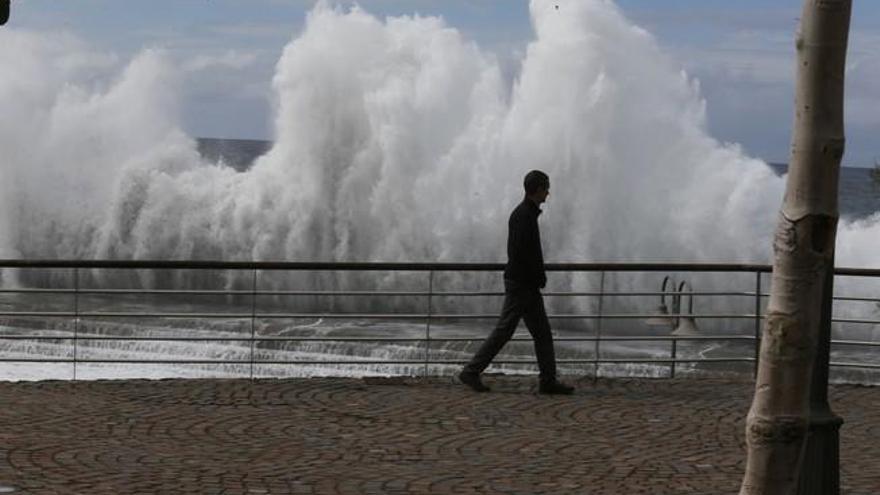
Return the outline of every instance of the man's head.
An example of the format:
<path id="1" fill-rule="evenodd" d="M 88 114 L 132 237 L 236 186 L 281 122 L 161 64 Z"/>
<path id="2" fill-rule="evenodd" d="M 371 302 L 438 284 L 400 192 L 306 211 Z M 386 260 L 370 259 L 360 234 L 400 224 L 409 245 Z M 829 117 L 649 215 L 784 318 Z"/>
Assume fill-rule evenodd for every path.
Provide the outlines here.
<path id="1" fill-rule="evenodd" d="M 524 177 L 524 187 L 526 196 L 538 205 L 539 205 L 546 201 L 549 194 L 549 178 L 547 174 L 538 170 L 532 170 Z"/>

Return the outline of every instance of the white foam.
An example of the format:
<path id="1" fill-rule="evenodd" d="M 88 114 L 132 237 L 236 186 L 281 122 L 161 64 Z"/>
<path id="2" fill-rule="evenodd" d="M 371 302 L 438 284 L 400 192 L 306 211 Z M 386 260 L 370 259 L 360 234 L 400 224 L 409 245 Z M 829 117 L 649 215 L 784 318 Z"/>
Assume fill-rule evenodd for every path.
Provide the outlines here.
<path id="1" fill-rule="evenodd" d="M 309 15 L 305 28 L 284 49 L 273 81 L 277 102 L 275 146 L 245 174 L 200 161 L 192 141 L 179 129 L 176 76 L 181 70 L 159 51 L 147 50 L 115 74 L 114 66 L 82 44 L 51 34 L 3 30 L 0 50 L 6 69 L 0 77 L 0 97 L 11 105 L 0 131 L 5 189 L 0 225 L 0 247 L 6 255 L 70 258 L 291 259 L 455 261 L 504 259 L 503 230 L 509 208 L 521 197 L 521 177 L 532 167 L 548 171 L 553 189 L 543 230 L 548 260 L 693 260 L 766 261 L 783 184 L 759 161 L 745 156 L 737 147 L 716 142 L 706 133 L 704 105 L 697 82 L 661 51 L 651 35 L 630 23 L 610 1 L 579 0 L 557 11 L 552 1 L 536 0 L 530 3 L 535 33 L 512 87 L 503 79 L 497 59 L 436 17 L 398 17 L 381 20 L 357 8 L 347 12 L 320 2 Z"/>

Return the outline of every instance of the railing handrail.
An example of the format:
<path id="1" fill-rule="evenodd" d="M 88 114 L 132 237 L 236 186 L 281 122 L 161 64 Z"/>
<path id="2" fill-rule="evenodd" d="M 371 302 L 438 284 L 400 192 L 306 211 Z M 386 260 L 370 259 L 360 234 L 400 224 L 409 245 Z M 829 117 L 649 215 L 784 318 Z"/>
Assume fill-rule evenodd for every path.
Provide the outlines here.
<path id="1" fill-rule="evenodd" d="M 208 260 L 105 260 L 43 259 L 0 259 L 0 268 L 70 268 L 93 269 L 176 269 L 261 270 L 329 270 L 352 271 L 498 271 L 504 269 L 505 264 L 500 262 L 364 262 L 310 261 L 230 261 Z M 545 269 L 549 271 L 654 271 L 759 272 L 770 273 L 772 266 L 762 264 L 651 262 L 566 262 L 562 263 L 545 263 Z"/>
<path id="2" fill-rule="evenodd" d="M 208 269 L 231 270 L 330 270 L 353 271 L 500 271 L 506 264 L 499 262 L 353 262 L 321 261 L 231 261 L 209 260 L 105 260 L 45 259 L 0 259 L 0 268 L 39 268 L 126 269 Z M 562 262 L 544 264 L 547 271 L 597 271 L 636 272 L 671 271 L 696 272 L 725 272 L 772 273 L 772 266 L 768 264 L 711 262 L 701 263 L 671 262 Z M 835 267 L 835 275 L 880 277 L 880 268 Z"/>

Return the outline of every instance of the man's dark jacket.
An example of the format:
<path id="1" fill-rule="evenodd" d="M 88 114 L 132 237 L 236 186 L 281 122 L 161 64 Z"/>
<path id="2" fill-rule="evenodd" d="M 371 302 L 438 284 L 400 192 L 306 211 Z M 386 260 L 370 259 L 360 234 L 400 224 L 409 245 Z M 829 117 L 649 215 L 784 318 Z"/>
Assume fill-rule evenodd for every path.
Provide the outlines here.
<path id="1" fill-rule="evenodd" d="M 509 219 L 509 231 L 507 248 L 508 254 L 508 261 L 504 273 L 504 281 L 513 282 L 513 286 L 519 286 L 531 288 L 543 288 L 546 284 L 546 278 L 539 230 L 537 221 L 541 211 L 536 203 L 526 197 L 512 212 Z"/>

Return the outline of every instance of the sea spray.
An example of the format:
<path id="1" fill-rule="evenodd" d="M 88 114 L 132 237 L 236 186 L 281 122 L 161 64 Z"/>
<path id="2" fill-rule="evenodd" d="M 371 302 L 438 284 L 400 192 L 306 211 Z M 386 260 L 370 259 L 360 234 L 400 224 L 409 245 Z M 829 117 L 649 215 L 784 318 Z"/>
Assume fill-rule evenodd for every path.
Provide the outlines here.
<path id="1" fill-rule="evenodd" d="M 542 229 L 547 261 L 767 261 L 783 184 L 762 161 L 747 157 L 737 146 L 719 143 L 708 135 L 699 84 L 662 52 L 650 34 L 629 22 L 612 2 L 601 0 L 558 2 L 535 0 L 530 5 L 534 33 L 513 80 L 506 80 L 495 57 L 437 17 L 405 16 L 380 19 L 359 8 L 344 10 L 320 1 L 280 56 L 273 81 L 276 104 L 274 147 L 242 173 L 200 158 L 193 140 L 180 130 L 177 100 L 180 68 L 161 51 L 146 50 L 124 66 L 65 36 L 8 30 L 0 31 L 0 57 L 7 68 L 0 76 L 0 99 L 11 104 L 0 128 L 4 185 L 0 249 L 14 257 L 53 258 L 392 261 L 503 261 L 505 221 L 522 194 L 521 177 L 533 167 L 548 171 L 553 185 Z M 422 288 L 422 283 L 388 276 L 312 274 L 292 280 L 280 276 L 262 288 Z M 841 226 L 841 242 L 859 244 L 840 249 L 837 263 L 871 265 L 877 223 Z M 204 287 L 215 279 L 167 274 L 85 274 L 109 285 Z M 559 289 L 596 289 L 596 278 L 558 275 L 552 282 Z M 608 279 L 608 287 L 643 288 L 647 279 L 616 277 Z M 219 279 L 225 288 L 247 287 L 249 274 L 238 272 Z M 495 275 L 470 279 L 472 289 L 498 287 Z M 694 285 L 698 290 L 721 285 L 720 277 L 702 277 Z"/>
<path id="2" fill-rule="evenodd" d="M 531 2 L 535 38 L 527 47 L 518 76 L 511 84 L 503 79 L 497 60 L 439 18 L 414 16 L 379 19 L 358 8 L 347 11 L 319 3 L 281 56 L 273 82 L 277 103 L 275 147 L 242 174 L 201 161 L 191 140 L 181 134 L 176 118 L 174 67 L 161 52 L 148 51 L 138 56 L 116 77 L 97 84 L 84 74 L 52 73 L 51 64 L 84 54 L 50 52 L 39 46 L 25 46 L 27 63 L 38 65 L 30 77 L 47 79 L 33 89 L 2 84 L 4 99 L 31 102 L 20 109 L 22 125 L 3 140 L 15 149 L 3 166 L 19 182 L 20 192 L 4 215 L 25 215 L 5 221 L 4 246 L 26 257 L 91 258 L 360 260 L 365 261 L 495 261 L 503 258 L 504 223 L 509 209 L 521 198 L 521 175 L 533 167 L 548 171 L 553 185 L 543 231 L 548 260 L 697 260 L 760 261 L 768 259 L 769 233 L 782 182 L 762 163 L 710 138 L 705 131 L 705 106 L 696 83 L 663 54 L 649 34 L 629 23 L 611 2 L 592 0 L 571 1 L 558 11 L 551 1 Z M 3 38 L 40 37 L 34 34 L 4 31 Z M 11 69 L 2 78 L 23 77 Z"/>

